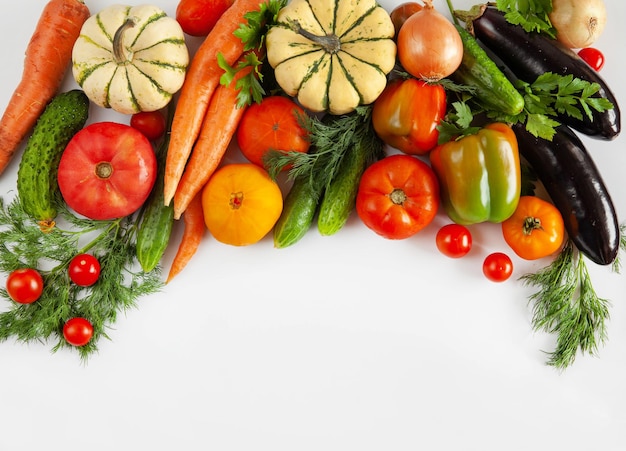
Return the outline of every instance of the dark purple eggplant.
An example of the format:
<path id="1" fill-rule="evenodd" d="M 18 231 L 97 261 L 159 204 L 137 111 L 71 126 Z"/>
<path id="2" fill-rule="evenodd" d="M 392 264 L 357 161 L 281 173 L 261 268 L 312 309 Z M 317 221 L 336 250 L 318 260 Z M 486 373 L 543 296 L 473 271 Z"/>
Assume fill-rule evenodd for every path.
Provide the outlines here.
<path id="1" fill-rule="evenodd" d="M 593 111 L 592 120 L 583 113 L 583 119 L 577 119 L 566 115 L 558 116 L 559 121 L 582 133 L 594 138 L 609 140 L 616 138 L 621 130 L 620 110 L 616 98 L 602 77 L 573 51 L 555 40 L 540 34 L 527 32 L 520 26 L 509 23 L 502 12 L 492 6 L 487 6 L 481 15 L 472 20 L 475 37 L 503 63 L 516 78 L 531 84 L 542 74 L 550 72 L 560 75 L 570 75 L 591 83 L 597 83 L 601 88 L 594 96 L 606 98 L 613 104 L 613 108 L 603 112 Z"/>
<path id="2" fill-rule="evenodd" d="M 614 205 L 597 167 L 579 137 L 567 126 L 561 125 L 556 128 L 556 133 L 551 141 L 535 137 L 520 123 L 513 126 L 518 142 L 520 154 L 530 165 L 563 217 L 567 232 L 573 244 L 592 261 L 600 265 L 609 265 L 617 258 L 620 242 L 620 229 Z"/>

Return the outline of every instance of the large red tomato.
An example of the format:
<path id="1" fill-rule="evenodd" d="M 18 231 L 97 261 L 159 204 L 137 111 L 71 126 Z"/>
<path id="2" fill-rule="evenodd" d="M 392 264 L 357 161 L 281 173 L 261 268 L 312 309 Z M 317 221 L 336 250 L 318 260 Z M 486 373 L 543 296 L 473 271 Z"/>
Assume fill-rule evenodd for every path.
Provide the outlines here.
<path id="1" fill-rule="evenodd" d="M 58 182 L 61 193 L 68 206 L 80 214 L 94 220 L 107 220 L 126 216 L 136 211 L 146 200 L 156 180 L 157 161 L 151 143 L 142 133 L 128 125 L 111 122 L 98 122 L 85 127 L 72 138 L 63 153 L 58 167 Z"/>
<path id="2" fill-rule="evenodd" d="M 424 162 L 413 156 L 399 154 L 386 157 L 369 166 L 362 175 L 356 199 L 356 212 L 365 225 L 381 236 L 390 239 L 402 239 L 407 238 L 415 234 L 431 223 L 437 212 L 439 205 L 439 188 L 438 181 L 432 169 Z"/>
<path id="3" fill-rule="evenodd" d="M 244 156 L 251 162 L 263 167 L 263 157 L 270 150 L 307 152 L 310 145 L 307 132 L 300 124 L 299 115 L 305 115 L 303 108 L 290 99 L 283 96 L 276 95 L 263 98 L 262 103 L 256 103 L 248 107 L 243 115 L 237 131 L 237 142 Z"/>

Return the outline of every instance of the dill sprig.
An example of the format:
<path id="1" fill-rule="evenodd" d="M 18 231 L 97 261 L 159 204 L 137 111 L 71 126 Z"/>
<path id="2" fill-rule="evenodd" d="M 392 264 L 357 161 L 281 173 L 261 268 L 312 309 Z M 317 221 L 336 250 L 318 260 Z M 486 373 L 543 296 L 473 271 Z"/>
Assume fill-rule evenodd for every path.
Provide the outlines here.
<path id="1" fill-rule="evenodd" d="M 533 303 L 532 325 L 535 330 L 556 334 L 556 346 L 553 352 L 549 352 L 548 364 L 562 370 L 573 364 L 578 352 L 596 355 L 598 347 L 606 341 L 606 323 L 609 318 L 609 301 L 598 296 L 594 288 L 585 260 L 569 240 L 552 263 L 537 272 L 520 277 L 525 284 L 538 287 L 538 291 L 530 296 L 529 301 Z"/>
<path id="2" fill-rule="evenodd" d="M 370 156 L 366 159 L 371 162 L 381 157 L 384 151 L 382 142 L 376 134 L 371 121 L 372 105 L 357 107 L 353 112 L 341 115 L 334 115 L 328 114 L 321 119 L 316 116 L 300 115 L 299 120 L 303 127 L 307 130 L 311 145 L 316 151 L 307 153 L 292 151 L 269 150 L 264 157 L 264 164 L 273 179 L 285 168 L 289 167 L 288 174 L 289 178 L 294 179 L 301 176 L 308 176 L 313 186 L 326 188 L 336 175 L 342 160 L 356 145 L 364 146 Z"/>
<path id="3" fill-rule="evenodd" d="M 52 352 L 65 348 L 75 348 L 83 361 L 98 350 L 97 344 L 100 338 L 107 337 L 106 329 L 115 323 L 118 314 L 136 306 L 137 300 L 142 296 L 157 292 L 163 286 L 159 268 L 147 273 L 142 271 L 137 264 L 135 247 L 136 225 L 130 216 L 109 221 L 98 221 L 77 217 L 69 211 L 63 202 L 58 202 L 57 226 L 48 233 L 43 233 L 36 222 L 26 213 L 17 197 L 8 204 L 0 196 L 0 271 L 7 273 L 22 267 L 38 268 L 44 278 L 44 289 L 41 297 L 32 304 L 19 304 L 12 301 L 5 288 L 0 288 L 0 296 L 8 302 L 8 308 L 0 312 L 0 342 L 13 338 L 20 342 L 57 340 Z M 101 263 L 101 272 L 98 282 L 90 287 L 79 287 L 71 282 L 67 270 L 69 263 L 74 255 L 90 251 Z M 73 317 L 83 317 L 89 320 L 94 328 L 93 338 L 86 346 L 74 347 L 65 342 L 62 331 L 64 323 Z"/>

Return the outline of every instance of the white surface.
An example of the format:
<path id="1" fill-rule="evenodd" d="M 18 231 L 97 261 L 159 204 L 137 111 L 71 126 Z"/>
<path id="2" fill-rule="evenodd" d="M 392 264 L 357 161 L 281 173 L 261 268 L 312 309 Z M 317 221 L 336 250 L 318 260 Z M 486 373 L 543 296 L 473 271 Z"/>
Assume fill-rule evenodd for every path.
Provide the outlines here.
<path id="1" fill-rule="evenodd" d="M 561 374 L 546 365 L 543 351 L 553 349 L 553 337 L 531 331 L 528 291 L 516 278 L 547 263 L 516 260 L 514 278 L 502 284 L 489 283 L 481 274 L 481 260 L 491 251 L 506 250 L 497 226 L 473 226 L 475 249 L 462 260 L 448 260 L 435 250 L 434 233 L 446 220 L 442 213 L 431 226 L 410 240 L 396 242 L 384 240 L 363 227 L 356 216 L 334 237 L 320 237 L 315 228 L 291 249 L 273 250 L 271 238 L 247 248 L 227 247 L 208 237 L 188 268 L 158 295 L 140 300 L 139 308 L 120 316 L 107 341 L 100 342 L 100 352 L 85 365 L 69 350 L 51 355 L 49 344 L 0 343 L 0 451 L 111 449 L 250 451 L 445 450 L 483 451 L 520 450 L 626 450 L 626 277 L 589 263 L 597 293 L 612 301 L 608 341 L 597 357 L 579 356 L 574 366 Z M 0 95 L 1 109 L 21 76 L 22 54 L 45 0 L 5 3 L 0 20 L 4 65 Z M 608 25 L 597 45 L 608 58 L 602 73 L 621 102 L 626 106 L 625 65 L 621 44 L 625 43 L 626 2 L 607 0 Z M 621 221 L 626 221 L 626 136 L 612 142 L 586 141 L 611 193 Z M 17 159 L 0 179 L 1 193 L 14 191 Z M 93 13 L 110 4 L 112 0 L 87 0 Z M 153 0 L 173 16 L 176 0 Z M 458 9 L 474 4 L 473 0 L 454 0 Z M 103 113 L 94 109 L 91 120 L 115 116 Z M 434 0 L 441 12 L 447 11 L 444 0 Z"/>

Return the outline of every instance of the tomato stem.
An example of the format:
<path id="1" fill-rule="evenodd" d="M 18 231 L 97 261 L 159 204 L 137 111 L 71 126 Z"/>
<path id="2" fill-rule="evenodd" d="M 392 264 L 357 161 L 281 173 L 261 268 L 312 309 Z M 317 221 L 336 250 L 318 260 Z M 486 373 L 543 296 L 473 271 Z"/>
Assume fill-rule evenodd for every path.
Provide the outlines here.
<path id="1" fill-rule="evenodd" d="M 113 173 L 113 168 L 110 162 L 101 162 L 96 165 L 95 169 L 95 173 L 98 178 L 102 179 L 106 179 L 110 178 Z"/>
<path id="2" fill-rule="evenodd" d="M 407 196 L 405 192 L 401 189 L 395 188 L 389 195 L 390 200 L 395 204 L 398 205 L 403 205 L 406 200 L 407 200 Z"/>
<path id="3" fill-rule="evenodd" d="M 534 230 L 538 230 L 543 228 L 542 227 L 541 219 L 539 218 L 529 216 L 524 219 L 523 226 L 522 225 L 524 235 L 528 235 L 527 236 L 532 234 Z"/>
<path id="4" fill-rule="evenodd" d="M 230 197 L 229 202 L 230 207 L 235 210 L 239 209 L 242 206 L 244 197 L 243 192 L 233 192 L 235 193 L 231 193 Z"/>

